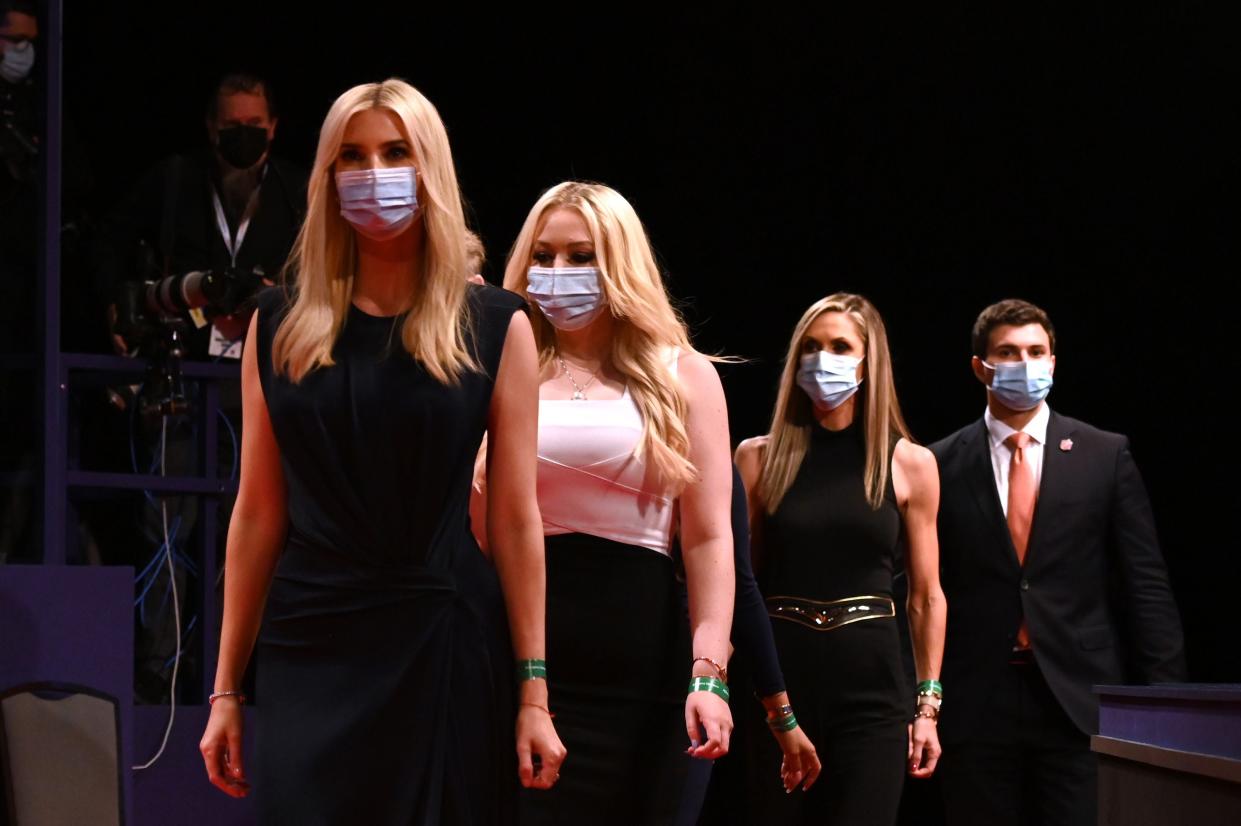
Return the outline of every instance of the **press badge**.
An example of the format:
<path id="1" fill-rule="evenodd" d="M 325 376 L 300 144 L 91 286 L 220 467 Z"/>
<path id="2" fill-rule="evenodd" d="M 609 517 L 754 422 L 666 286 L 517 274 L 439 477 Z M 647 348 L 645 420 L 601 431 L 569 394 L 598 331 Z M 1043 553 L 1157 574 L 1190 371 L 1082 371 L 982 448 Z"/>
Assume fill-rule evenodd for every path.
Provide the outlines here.
<path id="1" fill-rule="evenodd" d="M 210 356 L 232 359 L 240 359 L 242 351 L 242 339 L 231 340 L 225 337 L 216 326 L 212 324 L 210 334 L 208 352 Z"/>

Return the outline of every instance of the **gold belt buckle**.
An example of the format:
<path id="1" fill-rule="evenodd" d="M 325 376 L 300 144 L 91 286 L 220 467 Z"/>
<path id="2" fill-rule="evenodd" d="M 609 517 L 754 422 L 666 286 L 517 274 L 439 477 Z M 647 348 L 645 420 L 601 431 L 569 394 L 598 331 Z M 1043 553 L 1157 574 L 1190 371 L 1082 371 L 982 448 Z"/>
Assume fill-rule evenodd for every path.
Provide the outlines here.
<path id="1" fill-rule="evenodd" d="M 860 621 L 891 617 L 895 616 L 894 604 L 891 598 L 879 596 L 865 595 L 824 602 L 797 597 L 783 596 L 769 597 L 766 601 L 769 617 L 795 622 L 817 631 L 827 631 Z"/>

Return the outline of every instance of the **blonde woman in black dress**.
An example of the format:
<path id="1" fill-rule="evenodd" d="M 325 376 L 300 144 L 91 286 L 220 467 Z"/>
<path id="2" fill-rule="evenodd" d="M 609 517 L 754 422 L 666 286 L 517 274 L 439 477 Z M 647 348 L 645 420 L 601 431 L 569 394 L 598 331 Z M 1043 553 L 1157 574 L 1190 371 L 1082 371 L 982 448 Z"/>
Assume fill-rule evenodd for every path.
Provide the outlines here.
<path id="1" fill-rule="evenodd" d="M 309 191 L 308 217 L 295 249 L 296 288 L 263 294 L 242 358 L 244 421 L 241 485 L 229 532 L 223 625 L 212 710 L 200 747 L 212 782 L 230 795 L 245 795 L 252 774 L 263 823 L 493 824 L 512 820 L 518 776 L 529 788 L 552 788 L 565 753 L 550 720 L 545 679 L 522 679 L 514 697 L 514 655 L 523 678 L 538 674 L 544 659 L 544 569 L 541 526 L 534 497 L 538 359 L 522 299 L 501 290 L 467 284 L 462 206 L 446 134 L 435 108 L 408 83 L 393 80 L 351 88 L 335 102 L 324 123 Z M 494 568 L 479 552 L 469 530 L 467 510 L 474 455 L 484 431 L 490 432 L 488 522 Z M 240 680 L 258 637 L 258 743 L 253 766 L 242 762 Z"/>

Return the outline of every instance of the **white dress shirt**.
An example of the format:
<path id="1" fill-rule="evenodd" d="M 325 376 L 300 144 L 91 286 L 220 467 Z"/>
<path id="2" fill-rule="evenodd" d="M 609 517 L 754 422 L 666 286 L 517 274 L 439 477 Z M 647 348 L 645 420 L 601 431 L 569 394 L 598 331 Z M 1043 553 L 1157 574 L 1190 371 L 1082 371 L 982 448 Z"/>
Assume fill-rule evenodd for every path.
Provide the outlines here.
<path id="1" fill-rule="evenodd" d="M 1004 441 L 1017 431 L 994 417 L 988 407 L 984 414 L 984 421 L 989 434 L 992 467 L 1001 506 L 1007 519 L 1009 473 L 1013 450 Z M 1041 402 L 1039 410 L 1034 417 L 1022 430 L 1029 435 L 1030 439 L 1025 449 L 1025 457 L 1033 473 L 1036 489 L 1040 488 L 1045 441 L 1051 411 L 1045 402 Z"/>

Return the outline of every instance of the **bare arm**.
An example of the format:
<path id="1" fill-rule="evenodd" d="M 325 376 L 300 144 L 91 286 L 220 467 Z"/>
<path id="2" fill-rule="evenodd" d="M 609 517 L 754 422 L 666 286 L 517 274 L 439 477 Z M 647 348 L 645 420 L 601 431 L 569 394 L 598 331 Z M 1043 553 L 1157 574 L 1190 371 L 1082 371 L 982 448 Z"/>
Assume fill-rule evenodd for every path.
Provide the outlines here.
<path id="1" fill-rule="evenodd" d="M 698 479 L 685 487 L 678 499 L 683 558 L 686 574 L 694 657 L 708 657 L 720 664 L 727 663 L 735 586 L 730 511 L 732 477 L 726 404 L 720 380 L 712 364 L 698 353 L 681 356 L 678 373 L 689 403 L 686 425 L 690 446 L 690 459 L 698 471 Z M 696 741 L 699 724 L 705 729 L 709 741 L 690 750 L 694 756 L 710 759 L 726 754 L 733 721 L 726 703 L 708 692 L 694 692 L 687 700 L 687 728 L 692 743 Z M 700 660 L 692 665 L 692 676 L 718 676 L 711 665 Z"/>
<path id="2" fill-rule="evenodd" d="M 488 420 L 486 523 L 488 542 L 504 593 L 516 659 L 543 659 L 545 655 L 545 566 L 542 524 L 536 500 L 536 460 L 538 404 L 538 370 L 536 349 L 528 317 L 519 311 L 511 318 L 493 391 Z M 524 786 L 546 789 L 554 783 L 565 752 L 546 713 L 548 693 L 545 679 L 522 681 L 518 722 L 519 771 Z M 531 755 L 540 755 L 543 768 L 535 775 Z"/>
<path id="3" fill-rule="evenodd" d="M 764 506 L 757 494 L 765 451 L 768 443 L 768 436 L 763 435 L 744 440 L 738 445 L 734 460 L 746 490 L 749 519 L 751 564 L 755 573 L 760 572 L 763 556 L 762 542 L 763 536 Z"/>
<path id="4" fill-rule="evenodd" d="M 243 418 L 240 485 L 227 536 L 224 606 L 215 690 L 235 690 L 239 685 L 257 636 L 267 593 L 283 543 L 287 527 L 287 489 L 279 452 L 260 381 L 257 357 L 257 336 L 258 316 L 256 312 L 247 336 L 242 365 Z"/>
<path id="5" fill-rule="evenodd" d="M 472 533 L 484 555 L 490 557 L 489 545 L 487 534 L 487 517 L 486 462 L 488 437 L 485 432 L 475 460 L 469 507 L 469 512 Z"/>
<path id="6" fill-rule="evenodd" d="M 251 321 L 242 361 L 243 428 L 242 437 L 240 485 L 227 536 L 224 600 L 219 656 L 214 686 L 216 691 L 237 691 L 257 637 L 268 589 L 282 548 L 287 526 L 287 486 L 259 375 L 257 351 L 258 312 Z M 242 763 L 239 701 L 227 696 L 213 704 L 206 732 L 200 745 L 211 781 L 229 794 L 240 797 L 246 790 Z"/>
<path id="7" fill-rule="evenodd" d="M 939 577 L 939 554 L 936 524 L 939 502 L 939 477 L 934 455 L 927 449 L 902 439 L 893 456 L 893 484 L 904 521 L 908 543 L 907 568 L 909 591 L 907 606 L 918 681 L 939 679 L 945 637 L 947 608 Z M 911 776 L 926 777 L 932 775 L 940 753 L 935 721 L 918 717 L 912 727 L 910 748 Z"/>

